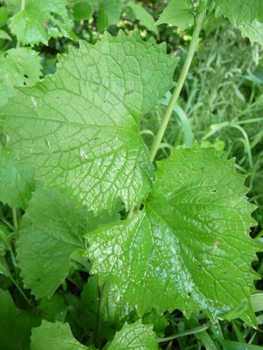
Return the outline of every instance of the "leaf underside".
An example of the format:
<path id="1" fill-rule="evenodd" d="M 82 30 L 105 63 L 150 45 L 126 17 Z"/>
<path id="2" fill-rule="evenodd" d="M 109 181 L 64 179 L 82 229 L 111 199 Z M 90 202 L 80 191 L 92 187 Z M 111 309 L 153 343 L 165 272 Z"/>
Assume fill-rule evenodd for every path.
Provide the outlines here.
<path id="1" fill-rule="evenodd" d="M 145 203 L 144 210 L 131 219 L 103 227 L 84 236 L 88 239 L 89 249 L 85 254 L 94 262 L 92 272 L 99 275 L 101 283 L 109 279 L 118 286 L 121 294 L 129 303 L 136 305 L 138 314 L 142 315 L 154 307 L 159 313 L 169 310 L 180 309 L 188 318 L 192 312 L 198 314 L 201 309 L 213 320 L 236 307 L 255 290 L 252 280 L 259 279 L 249 263 L 256 258 L 255 253 L 261 249 L 249 236 L 250 226 L 254 224 L 250 214 L 254 209 L 245 196 L 247 189 L 243 186 L 244 176 L 235 173 L 233 161 L 221 161 L 214 154 L 214 150 L 210 148 L 204 149 L 195 144 L 192 149 L 184 149 L 172 150 L 170 157 L 159 163 L 154 187 Z"/>
<path id="2" fill-rule="evenodd" d="M 80 50 L 70 47 L 68 57 L 61 57 L 57 73 L 53 76 L 48 76 L 42 81 L 31 88 L 19 88 L 16 95 L 0 111 L 3 126 L 10 139 L 8 146 L 16 150 L 21 163 L 32 165 L 36 168 L 36 178 L 45 181 L 45 187 L 58 187 L 69 194 L 69 199 L 79 198 L 79 204 L 86 204 L 97 213 L 106 208 L 112 211 L 116 204 L 116 198 L 121 197 L 128 210 L 135 203 L 140 203 L 142 199 L 147 197 L 153 183 L 153 170 L 148 151 L 140 136 L 139 125 L 142 116 L 153 107 L 173 85 L 172 77 L 177 61 L 166 55 L 165 45 L 157 45 L 153 39 L 143 43 L 136 31 L 130 38 L 122 32 L 115 38 L 107 34 L 94 46 L 82 41 Z"/>

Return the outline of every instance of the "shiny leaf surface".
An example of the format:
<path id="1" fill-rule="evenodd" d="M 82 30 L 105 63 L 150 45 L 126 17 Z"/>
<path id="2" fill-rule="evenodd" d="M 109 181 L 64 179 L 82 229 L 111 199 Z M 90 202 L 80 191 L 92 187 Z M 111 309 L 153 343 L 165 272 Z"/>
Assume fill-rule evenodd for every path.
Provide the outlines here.
<path id="1" fill-rule="evenodd" d="M 155 340 L 155 335 L 153 331 L 151 325 L 142 325 L 141 320 L 138 321 L 130 325 L 126 323 L 124 325 L 120 332 L 116 333 L 115 337 L 107 350 L 125 350 L 129 349 L 134 350 L 158 350 L 158 345 Z"/>
<path id="2" fill-rule="evenodd" d="M 73 337 L 69 324 L 65 324 L 60 322 L 55 323 L 51 323 L 47 321 L 43 320 L 41 326 L 32 330 L 31 343 L 30 350 L 56 350 L 61 349 L 70 350 L 79 350 L 90 349 L 80 343 Z"/>
<path id="3" fill-rule="evenodd" d="M 159 163 L 154 187 L 145 203 L 144 210 L 131 219 L 115 224 L 102 227 L 96 231 L 85 236 L 88 240 L 89 248 L 86 254 L 95 263 L 91 272 L 99 274 L 100 283 L 108 279 L 117 285 L 122 295 L 128 302 L 137 306 L 138 315 L 142 315 L 154 307 L 160 313 L 178 308 L 189 318 L 192 311 L 197 314 L 202 310 L 212 319 L 225 315 L 229 310 L 239 306 L 241 301 L 255 291 L 253 280 L 259 278 L 249 263 L 256 258 L 255 252 L 261 251 L 259 247 L 249 236 L 249 227 L 254 224 L 250 214 L 254 210 L 254 206 L 248 203 L 245 195 L 247 190 L 243 185 L 245 177 L 235 173 L 233 161 L 221 161 L 211 148 L 202 149 L 196 143 L 192 149 L 184 149 L 172 150 L 170 157 Z"/>
<path id="4" fill-rule="evenodd" d="M 135 203 L 140 203 L 149 193 L 153 180 L 153 170 L 148 151 L 140 136 L 139 125 L 142 116 L 154 106 L 173 85 L 172 76 L 178 60 L 166 55 L 165 45 L 157 45 L 153 40 L 143 42 L 136 31 L 130 38 L 121 32 L 115 38 L 106 33 L 101 41 L 94 46 L 82 41 L 80 50 L 70 47 L 68 57 L 61 57 L 57 73 L 53 76 L 49 76 L 32 88 L 19 88 L 16 95 L 0 112 L 7 133 L 10 137 L 9 147 L 16 149 L 21 162 L 32 165 L 36 168 L 36 178 L 44 180 L 47 187 L 56 186 L 69 194 L 69 198 L 78 197 L 80 203 L 85 204 L 96 212 L 106 209 L 114 210 L 116 198 L 120 196 L 128 209 Z"/>

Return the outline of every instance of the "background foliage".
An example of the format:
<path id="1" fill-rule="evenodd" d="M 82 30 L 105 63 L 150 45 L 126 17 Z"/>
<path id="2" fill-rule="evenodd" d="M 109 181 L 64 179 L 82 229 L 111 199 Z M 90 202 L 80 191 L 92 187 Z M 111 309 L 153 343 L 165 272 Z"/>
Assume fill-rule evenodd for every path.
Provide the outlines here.
<path id="1" fill-rule="evenodd" d="M 43 185 L 34 181 L 34 168 L 29 171 L 14 165 L 15 153 L 10 156 L 4 147 L 7 141 L 5 133 L 1 132 L 1 159 L 0 170 L 3 177 L 7 168 L 13 167 L 12 172 L 17 180 L 17 185 L 1 182 L 0 229 L 0 292 L 1 296 L 0 319 L 0 344 L 6 349 L 29 349 L 31 327 L 39 327 L 43 318 L 42 329 L 36 328 L 32 334 L 32 349 L 40 349 L 48 333 L 52 337 L 43 349 L 52 349 L 55 343 L 51 340 L 58 335 L 72 344 L 72 349 L 86 349 L 94 341 L 97 318 L 98 298 L 102 292 L 97 286 L 96 278 L 88 274 L 90 267 L 89 261 L 83 260 L 78 252 L 85 249 L 84 242 L 76 239 L 76 232 L 87 233 L 87 226 L 80 208 L 77 219 L 69 214 L 75 203 L 70 202 L 65 205 L 66 200 L 62 194 L 59 203 L 52 202 L 54 194 L 43 189 Z M 261 235 L 263 224 L 263 48 L 260 44 L 263 37 L 254 35 L 255 28 L 262 30 L 263 17 L 247 26 L 234 16 L 229 17 L 230 21 L 256 42 L 252 45 L 248 38 L 242 38 L 239 30 L 217 12 L 218 19 L 213 15 L 206 22 L 201 33 L 196 54 L 182 92 L 158 151 L 156 159 L 161 160 L 169 156 L 171 147 L 192 146 L 195 139 L 203 146 L 212 146 L 223 161 L 236 157 L 236 171 L 246 176 L 245 185 L 251 189 L 248 194 L 249 202 L 258 206 L 251 216 L 260 224 L 252 228 L 251 236 L 263 246 Z M 12 86 L 31 86 L 45 76 L 57 72 L 58 55 L 68 55 L 70 45 L 79 48 L 78 38 L 94 44 L 101 39 L 105 28 L 115 37 L 121 28 L 129 36 L 136 28 L 144 40 L 154 37 L 158 44 L 166 41 L 168 53 L 181 58 L 173 78 L 176 82 L 186 57 L 193 31 L 191 23 L 180 23 L 181 29 L 164 24 L 153 26 L 166 5 L 167 1 L 71 0 L 60 0 L 55 8 L 51 2 L 28 1 L 23 14 L 20 10 L 21 1 L 5 0 L 0 5 L 0 105 L 4 106 L 15 93 Z M 186 319 L 178 309 L 160 316 L 156 312 L 146 313 L 140 322 L 134 309 L 121 299 L 117 291 L 111 288 L 104 305 L 102 328 L 103 339 L 97 346 L 101 348 L 107 340 L 113 340 L 108 349 L 119 349 L 118 339 L 127 339 L 127 334 L 137 338 L 141 324 L 153 323 L 153 332 L 149 324 L 143 328 L 143 334 L 147 334 L 149 348 L 155 349 L 154 336 L 177 336 L 159 344 L 162 349 L 256 349 L 263 344 L 263 299 L 259 293 L 252 301 L 259 328 L 254 329 L 239 318 L 245 306 L 235 309 L 227 320 L 212 324 L 204 314 Z M 16 242 L 18 229 L 23 229 L 30 234 L 33 222 L 36 227 L 41 224 L 35 221 L 35 216 L 41 220 L 36 213 L 45 209 L 37 206 L 39 202 L 49 205 L 51 220 L 56 220 L 61 214 L 61 230 L 65 230 L 68 236 L 61 260 L 46 265 L 51 270 L 59 264 L 60 270 L 49 280 L 48 275 L 45 284 L 59 289 L 50 299 L 42 296 L 38 283 L 37 274 L 43 265 L 43 261 L 39 261 L 33 276 L 26 269 L 23 276 L 26 285 L 28 279 L 34 278 L 34 292 L 41 299 L 35 300 L 21 280 L 19 267 L 16 262 L 16 247 L 22 267 L 26 259 L 32 259 L 18 251 L 23 239 Z M 168 92 L 160 103 L 154 106 L 141 121 L 140 128 L 144 142 L 150 148 L 161 121 L 169 96 Z M 252 264 L 254 269 L 262 278 L 263 272 L 263 253 L 258 253 L 258 260 Z M 21 219 L 36 186 L 39 191 L 37 196 L 33 197 L 32 206 L 21 228 Z M 100 223 L 108 224 L 109 217 L 107 212 L 103 212 L 89 231 L 96 230 Z M 121 203 L 117 203 L 117 208 L 113 208 L 114 222 L 119 220 L 119 211 L 122 218 L 127 218 Z M 257 291 L 263 291 L 262 279 L 255 282 Z M 14 202 L 10 201 L 10 193 L 19 193 L 19 197 Z M 224 15 L 226 1 L 217 0 Z M 50 247 L 56 248 L 55 242 L 49 241 Z M 66 222 L 73 223 L 70 230 Z M 114 338 L 115 332 L 121 330 L 118 336 Z M 14 216 L 14 206 L 19 207 Z M 62 322 L 55 327 L 54 321 Z M 90 211 L 90 219 L 95 216 Z M 56 214 L 56 208 L 62 209 Z M 28 44 L 33 44 L 32 51 Z"/>

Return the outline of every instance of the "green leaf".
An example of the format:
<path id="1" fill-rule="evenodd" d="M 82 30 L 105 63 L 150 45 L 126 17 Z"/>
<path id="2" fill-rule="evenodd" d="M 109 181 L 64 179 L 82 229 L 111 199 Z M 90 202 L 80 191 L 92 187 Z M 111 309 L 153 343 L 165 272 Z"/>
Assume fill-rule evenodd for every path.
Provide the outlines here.
<path id="1" fill-rule="evenodd" d="M 125 350 L 129 349 L 136 350 L 153 350 L 158 349 L 158 345 L 155 340 L 155 335 L 153 331 L 151 325 L 142 325 L 141 320 L 139 320 L 133 324 L 127 324 L 126 322 L 120 332 L 116 333 L 114 339 L 107 350 Z"/>
<path id="2" fill-rule="evenodd" d="M 166 7 L 160 17 L 156 23 L 156 25 L 164 24 L 165 23 L 173 25 L 178 27 L 184 30 L 185 29 L 189 27 L 194 25 L 194 21 L 195 19 L 193 11 L 194 7 L 193 8 L 193 3 L 189 0 L 174 0 L 170 2 L 169 3 L 167 7 Z"/>
<path id="3" fill-rule="evenodd" d="M 0 39 L 7 40 L 12 40 L 12 39 L 4 30 L 0 30 Z"/>
<path id="4" fill-rule="evenodd" d="M 262 348 L 263 347 L 250 344 L 236 342 L 228 340 L 217 338 L 224 347 L 227 350 L 262 350 Z"/>
<path id="5" fill-rule="evenodd" d="M 46 320 L 50 322 L 55 322 L 56 318 L 63 308 L 66 307 L 66 303 L 64 297 L 59 294 L 55 294 L 49 299 L 46 297 L 41 298 L 41 300 L 40 305 L 36 306 L 41 313 L 41 317 Z"/>
<path id="6" fill-rule="evenodd" d="M 0 149 L 0 200 L 4 203 L 6 203 L 12 208 L 16 207 L 20 208 L 25 209 L 27 205 L 27 201 L 31 198 L 31 194 L 35 188 L 35 180 L 34 182 L 35 169 L 31 166 L 21 164 L 17 164 L 17 159 L 15 155 L 15 152 L 4 147 L 5 148 Z"/>
<path id="7" fill-rule="evenodd" d="M 119 223 L 101 227 L 97 231 L 84 235 L 88 239 L 89 249 L 85 254 L 94 262 L 92 273 L 98 273 L 100 280 L 100 284 L 109 279 L 116 285 L 128 303 L 136 305 L 138 314 L 142 315 L 153 308 L 159 313 L 169 310 L 180 309 L 189 319 L 191 312 L 198 314 L 201 309 L 213 320 L 224 315 L 235 307 L 239 306 L 241 301 L 249 296 L 255 289 L 252 281 L 259 278 L 249 263 L 257 258 L 255 253 L 262 250 L 249 236 L 250 226 L 254 224 L 250 214 L 254 209 L 245 196 L 247 190 L 243 185 L 245 177 L 234 172 L 234 161 L 221 161 L 210 148 L 202 149 L 196 142 L 192 149 L 173 149 L 169 158 L 159 163 L 154 188 L 145 202 L 143 211 L 130 219 Z"/>
<path id="8" fill-rule="evenodd" d="M 28 204 L 28 208 L 22 222 L 23 229 L 17 242 L 18 250 L 18 260 L 22 271 L 21 274 L 24 279 L 25 286 L 32 289 L 32 293 L 38 298 L 45 296 L 51 297 L 59 286 L 64 280 L 68 274 L 70 266 L 70 256 L 75 252 L 86 249 L 82 235 L 91 229 L 97 229 L 100 224 L 119 221 L 119 214 L 115 213 L 111 217 L 107 211 L 103 211 L 98 218 L 94 218 L 93 212 L 87 212 L 85 207 L 80 208 L 76 208 L 76 201 L 67 202 L 67 194 L 61 194 L 57 188 L 43 189 L 40 183 L 36 182 L 36 189 L 33 194 L 32 199 Z M 34 265 L 32 267 L 32 261 L 34 261 Z"/>
<path id="9" fill-rule="evenodd" d="M 140 6 L 130 1 L 127 6 L 132 9 L 137 18 L 142 26 L 144 26 L 151 31 L 152 31 L 156 34 L 158 34 L 158 30 L 156 26 L 154 24 L 154 20 L 153 18 L 147 10 Z"/>
<path id="10" fill-rule="evenodd" d="M 59 350 L 57 349 L 73 350 L 90 349 L 80 343 L 73 337 L 69 324 L 65 324 L 60 322 L 55 323 L 51 323 L 43 320 L 41 326 L 32 330 L 31 343 L 30 350 Z"/>
<path id="11" fill-rule="evenodd" d="M 0 27 L 2 27 L 4 25 L 7 20 L 9 16 L 9 13 L 6 6 L 2 6 L 0 9 Z"/>
<path id="12" fill-rule="evenodd" d="M 33 308 L 31 311 L 25 310 L 21 310 L 17 308 L 9 292 L 0 289 L 0 328 L 1 330 L 0 335 L 0 339 L 1 349 L 6 350 L 29 350 L 31 328 L 36 327 L 40 325 L 41 320 L 39 316 Z"/>
<path id="13" fill-rule="evenodd" d="M 256 18 L 252 23 L 248 24 L 245 24 L 238 28 L 242 31 L 241 32 L 243 37 L 248 37 L 253 45 L 254 42 L 258 42 L 262 47 L 263 45 L 263 23 L 259 22 Z"/>
<path id="14" fill-rule="evenodd" d="M 19 86 L 21 87 L 34 85 L 40 79 L 38 78 L 42 75 L 41 71 L 42 67 L 40 63 L 41 59 L 35 51 L 30 50 L 30 48 L 20 48 L 16 49 L 11 49 L 5 52 L 4 55 L 0 56 L 0 105 L 7 103 L 9 97 L 16 95 L 12 87 L 15 86 Z"/>
<path id="15" fill-rule="evenodd" d="M 54 188 L 50 189 L 43 189 L 41 185 L 37 182 L 36 190 L 33 194 L 32 199 L 28 204 L 28 208 L 22 222 L 24 229 L 20 232 L 20 236 L 17 242 L 18 252 L 17 258 L 20 264 L 21 274 L 24 279 L 24 284 L 26 288 L 31 288 L 34 295 L 38 298 L 45 296 L 51 297 L 59 286 L 67 276 L 70 265 L 70 256 L 73 252 L 86 249 L 81 235 L 85 232 L 85 208 L 80 209 L 76 208 L 75 202 L 67 202 L 67 198 L 66 194 L 60 194 L 58 189 Z"/>
<path id="16" fill-rule="evenodd" d="M 21 163 L 33 165 L 36 169 L 36 178 L 45 181 L 46 187 L 56 186 L 68 193 L 70 199 L 78 197 L 81 204 L 86 204 L 97 213 L 106 208 L 112 211 L 117 197 L 121 197 L 127 210 L 147 196 L 151 188 L 153 180 L 153 167 L 149 156 L 149 152 L 140 135 L 139 128 L 140 121 L 144 114 L 155 106 L 163 95 L 173 86 L 173 73 L 178 61 L 165 53 L 165 44 L 157 45 L 154 40 L 143 42 L 136 31 L 130 38 L 122 32 L 115 38 L 105 33 L 103 39 L 94 46 L 82 41 L 80 50 L 70 47 L 68 57 L 60 57 L 57 74 L 49 76 L 32 88 L 19 88 L 16 95 L 0 112 L 3 117 L 1 122 L 10 138 L 9 147 L 16 150 Z"/>
<path id="17" fill-rule="evenodd" d="M 73 9 L 74 17 L 76 20 L 88 19 L 92 16 L 93 12 L 93 7 L 92 3 L 88 0 L 80 0 L 80 1 L 76 3 Z"/>
<path id="18" fill-rule="evenodd" d="M 227 16 L 232 23 L 234 25 L 237 27 L 244 24 L 249 24 L 253 22 L 257 18 L 258 20 L 263 22 L 263 11 L 262 0 L 230 0 L 232 1 L 226 0 L 215 0 L 219 7 L 221 13 L 225 16 Z"/>
<path id="19" fill-rule="evenodd" d="M 114 24 L 119 21 L 121 13 L 122 8 L 120 0 L 101 0 L 100 3 L 100 8 L 103 8 L 106 14 L 108 21 L 108 25 L 110 25 Z"/>
<path id="20" fill-rule="evenodd" d="M 18 12 L 13 18 L 10 26 L 13 33 L 17 36 L 18 40 L 21 40 L 24 45 L 29 44 L 33 45 L 42 42 L 47 45 L 49 38 L 54 35 L 54 30 L 50 29 L 50 24 L 55 23 L 57 26 L 57 36 L 66 36 L 73 40 L 77 40 L 77 38 L 70 28 L 70 24 L 66 10 L 67 0 L 27 0 L 25 3 L 25 9 Z M 60 20 L 56 20 L 56 16 L 60 16 Z"/>

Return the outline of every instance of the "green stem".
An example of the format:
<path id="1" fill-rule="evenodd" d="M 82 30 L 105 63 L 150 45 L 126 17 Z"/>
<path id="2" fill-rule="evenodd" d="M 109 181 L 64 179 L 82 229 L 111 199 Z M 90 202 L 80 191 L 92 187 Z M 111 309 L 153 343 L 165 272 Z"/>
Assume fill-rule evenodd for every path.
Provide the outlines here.
<path id="1" fill-rule="evenodd" d="M 104 283 L 102 292 L 101 292 L 99 305 L 97 318 L 96 329 L 94 339 L 94 343 L 95 347 L 99 347 L 100 345 L 100 336 L 102 319 L 102 315 L 103 309 L 106 299 L 107 295 L 110 285 L 110 281 L 109 280 Z"/>
<path id="2" fill-rule="evenodd" d="M 25 10 L 25 8 L 26 0 L 22 0 L 21 3 L 21 11 Z M 17 42 L 16 48 L 19 48 L 21 46 L 21 42 L 19 39 Z"/>
<path id="3" fill-rule="evenodd" d="M 30 307 L 32 307 L 32 303 L 30 301 L 26 296 L 22 290 L 12 277 L 13 276 L 9 275 L 10 278 L 20 292 L 21 294 L 27 302 L 28 303 Z"/>
<path id="4" fill-rule="evenodd" d="M 11 230 L 12 228 L 12 231 L 16 232 L 16 229 L 6 220 L 2 217 L 0 217 L 0 220 L 6 224 Z"/>
<path id="5" fill-rule="evenodd" d="M 180 75 L 177 86 L 175 88 L 166 110 L 159 129 L 157 134 L 155 138 L 151 149 L 150 154 L 151 161 L 155 160 L 154 159 L 162 139 L 174 107 L 180 94 L 186 78 L 193 58 L 198 41 L 199 36 L 205 16 L 205 11 L 204 11 L 197 15 L 196 20 L 195 27 L 193 33 L 191 42 L 189 48 L 188 54 Z"/>
<path id="6" fill-rule="evenodd" d="M 12 210 L 13 224 L 14 227 L 17 232 L 18 229 L 17 216 L 17 212 L 15 206 Z"/>
<path id="7" fill-rule="evenodd" d="M 129 212 L 126 219 L 127 219 L 127 220 L 131 218 L 139 211 L 140 207 L 139 205 L 133 205 L 133 206 Z"/>

